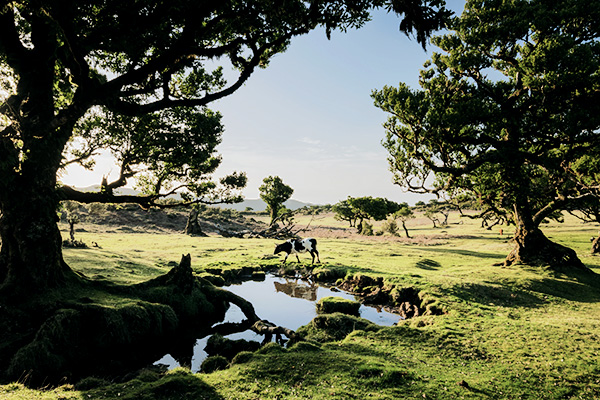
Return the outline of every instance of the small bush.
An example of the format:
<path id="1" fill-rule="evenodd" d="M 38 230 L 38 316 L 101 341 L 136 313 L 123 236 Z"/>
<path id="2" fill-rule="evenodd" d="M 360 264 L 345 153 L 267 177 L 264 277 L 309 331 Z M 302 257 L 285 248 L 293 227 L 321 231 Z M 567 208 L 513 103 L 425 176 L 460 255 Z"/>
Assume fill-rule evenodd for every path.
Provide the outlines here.
<path id="1" fill-rule="evenodd" d="M 201 365 L 201 371 L 205 373 L 211 373 L 218 370 L 222 370 L 227 369 L 229 365 L 229 361 L 224 357 L 219 355 L 214 355 L 216 356 L 211 356 L 206 358 Z"/>
<path id="2" fill-rule="evenodd" d="M 399 228 L 397 223 L 395 219 L 387 219 L 383 224 L 381 228 L 384 234 L 385 233 L 389 233 L 390 235 L 397 236 L 399 235 Z"/>
<path id="3" fill-rule="evenodd" d="M 373 236 L 373 225 L 365 221 L 362 221 L 362 222 L 359 229 L 359 233 L 362 235 L 369 236 Z"/>

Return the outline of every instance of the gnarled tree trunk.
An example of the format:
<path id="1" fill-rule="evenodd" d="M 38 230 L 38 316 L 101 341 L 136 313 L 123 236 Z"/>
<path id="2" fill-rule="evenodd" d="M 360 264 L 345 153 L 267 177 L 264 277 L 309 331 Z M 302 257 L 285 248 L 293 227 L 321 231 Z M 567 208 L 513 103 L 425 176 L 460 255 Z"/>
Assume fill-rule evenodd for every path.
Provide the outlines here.
<path id="1" fill-rule="evenodd" d="M 62 239 L 57 224 L 57 208 L 58 200 L 55 194 L 53 185 L 33 185 L 29 181 L 28 184 L 16 185 L 7 193 L 0 194 L 0 201 L 2 212 L 0 219 L 0 234 L 2 245 L 0 252 L 0 297 L 5 299 L 19 297 L 23 295 L 31 296 L 42 292 L 48 288 L 61 286 L 71 277 L 77 276 L 64 262 L 62 254 Z"/>
<path id="2" fill-rule="evenodd" d="M 526 207 L 519 208 L 515 206 L 516 226 L 514 241 L 515 247 L 509 254 L 505 261 L 505 265 L 510 265 L 520 263 L 525 264 L 545 266 L 558 271 L 566 271 L 575 269 L 580 270 L 588 270 L 578 257 L 575 251 L 552 241 L 546 237 L 537 225 Z"/>

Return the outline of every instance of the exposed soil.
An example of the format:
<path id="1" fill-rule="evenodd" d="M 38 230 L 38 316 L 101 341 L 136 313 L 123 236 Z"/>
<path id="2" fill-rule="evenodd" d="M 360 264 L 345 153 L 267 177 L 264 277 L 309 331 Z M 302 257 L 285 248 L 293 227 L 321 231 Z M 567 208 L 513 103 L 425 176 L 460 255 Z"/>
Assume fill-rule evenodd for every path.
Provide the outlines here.
<path id="1" fill-rule="evenodd" d="M 127 205 L 123 206 L 94 204 L 88 205 L 80 204 L 75 212 L 78 214 L 80 223 L 75 226 L 75 231 L 80 231 L 84 225 L 94 225 L 94 229 L 98 231 L 111 232 L 167 233 L 182 233 L 186 225 L 190 210 L 177 208 L 167 209 L 153 209 L 145 210 L 136 205 Z M 218 235 L 224 232 L 234 232 L 255 231 L 267 229 L 265 224 L 237 213 L 224 211 L 217 209 L 209 209 L 209 211 L 199 215 L 199 223 L 203 232 L 209 235 Z M 60 221 L 66 223 L 66 213 L 62 213 Z"/>

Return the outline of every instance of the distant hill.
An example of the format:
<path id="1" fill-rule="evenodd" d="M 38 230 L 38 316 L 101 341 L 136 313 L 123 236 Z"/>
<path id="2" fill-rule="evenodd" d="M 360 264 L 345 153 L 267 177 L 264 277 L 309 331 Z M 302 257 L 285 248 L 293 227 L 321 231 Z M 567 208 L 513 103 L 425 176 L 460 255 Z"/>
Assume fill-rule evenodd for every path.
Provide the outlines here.
<path id="1" fill-rule="evenodd" d="M 222 204 L 217 207 L 224 208 L 233 209 L 239 211 L 243 211 L 249 207 L 256 211 L 262 211 L 266 210 L 266 204 L 263 200 L 259 199 L 245 199 L 243 202 L 235 204 Z M 289 209 L 293 210 L 312 205 L 311 203 L 307 203 L 292 199 L 290 199 L 283 204 Z"/>
<path id="2" fill-rule="evenodd" d="M 235 204 L 226 204 L 216 205 L 217 207 L 231 209 L 239 211 L 244 211 L 248 207 L 252 208 L 255 211 L 262 211 L 266 210 L 266 203 L 260 199 L 245 199 L 243 202 Z M 294 210 L 307 206 L 314 205 L 312 204 L 290 199 L 283 204 L 289 209 Z M 115 190 L 116 194 L 123 195 L 137 195 L 141 192 L 130 188 L 120 188 Z M 84 192 L 98 192 L 100 188 L 99 184 L 86 187 L 78 187 L 74 189 Z M 179 196 L 175 196 L 173 197 L 179 198 Z"/>

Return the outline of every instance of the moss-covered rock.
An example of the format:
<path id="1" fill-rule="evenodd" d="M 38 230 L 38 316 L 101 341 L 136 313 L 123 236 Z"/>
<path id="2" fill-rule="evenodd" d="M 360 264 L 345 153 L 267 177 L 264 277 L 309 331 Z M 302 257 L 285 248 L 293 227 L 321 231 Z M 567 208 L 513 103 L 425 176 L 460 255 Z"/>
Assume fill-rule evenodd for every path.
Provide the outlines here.
<path id="1" fill-rule="evenodd" d="M 257 351 L 260 347 L 260 343 L 253 341 L 248 341 L 244 339 L 234 340 L 226 338 L 219 334 L 214 334 L 208 339 L 205 351 L 210 355 L 220 355 L 231 361 L 238 353 L 245 351 Z"/>
<path id="2" fill-rule="evenodd" d="M 334 297 L 330 296 L 320 299 L 316 304 L 316 310 L 318 314 L 329 314 L 337 312 L 350 315 L 358 316 L 359 314 L 360 303 L 350 300 L 339 297 Z"/>
<path id="3" fill-rule="evenodd" d="M 202 372 L 207 373 L 211 373 L 215 371 L 220 370 L 227 369 L 229 366 L 229 361 L 225 357 L 218 355 L 213 355 L 215 356 L 210 356 L 205 359 L 202 363 L 200 368 Z"/>
<path id="4" fill-rule="evenodd" d="M 313 352 L 322 351 L 321 347 L 319 343 L 312 342 L 303 340 L 295 344 L 289 348 L 290 353 L 291 352 Z"/>
<path id="5" fill-rule="evenodd" d="M 332 266 L 321 266 L 313 271 L 313 275 L 314 279 L 318 282 L 336 282 L 337 280 L 346 276 L 346 269 Z"/>
<path id="6" fill-rule="evenodd" d="M 317 316 L 308 324 L 299 328 L 296 332 L 306 339 L 321 343 L 342 340 L 350 333 L 356 330 L 373 331 L 378 331 L 381 327 L 365 319 L 340 313 L 326 314 Z"/>

